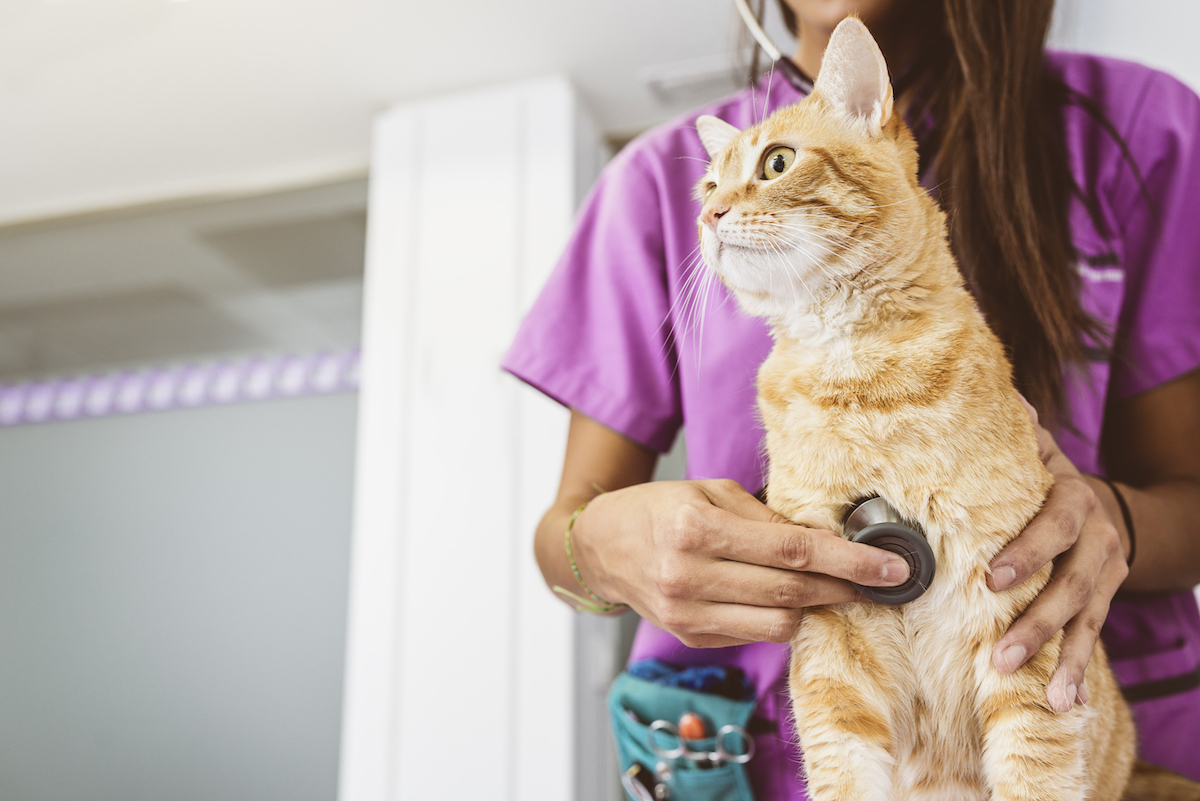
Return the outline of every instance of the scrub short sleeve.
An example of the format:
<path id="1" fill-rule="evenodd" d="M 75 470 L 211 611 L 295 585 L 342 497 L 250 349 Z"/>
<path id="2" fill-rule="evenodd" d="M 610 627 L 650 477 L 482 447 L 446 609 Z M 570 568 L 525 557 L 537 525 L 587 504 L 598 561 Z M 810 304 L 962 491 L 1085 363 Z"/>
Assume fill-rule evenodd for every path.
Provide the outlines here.
<path id="1" fill-rule="evenodd" d="M 606 169 L 584 205 L 565 253 L 522 323 L 502 364 L 503 368 L 563 404 L 572 407 L 636 441 L 661 452 L 669 450 L 682 419 L 674 345 L 668 321 L 670 303 L 664 253 L 660 189 L 646 160 L 653 157 L 634 144 L 618 155 Z"/>
<path id="2" fill-rule="evenodd" d="M 1123 229 L 1126 288 L 1117 330 L 1117 356 L 1113 373 L 1113 396 L 1119 399 L 1153 388 L 1200 366 L 1200 100 L 1188 87 L 1163 73 L 1152 74 L 1125 138 L 1145 180 L 1145 196 L 1132 169 L 1125 165 L 1115 186 L 1119 223 Z"/>

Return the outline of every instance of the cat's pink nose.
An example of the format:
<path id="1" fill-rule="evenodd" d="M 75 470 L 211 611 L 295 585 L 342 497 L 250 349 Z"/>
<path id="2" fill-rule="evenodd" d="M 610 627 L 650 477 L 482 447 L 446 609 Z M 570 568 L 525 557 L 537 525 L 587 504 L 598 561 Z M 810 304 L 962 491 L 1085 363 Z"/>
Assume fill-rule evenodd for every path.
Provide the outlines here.
<path id="1" fill-rule="evenodd" d="M 703 223 L 715 231 L 720 218 L 730 211 L 730 205 L 722 203 L 713 203 L 702 211 L 701 219 Z"/>

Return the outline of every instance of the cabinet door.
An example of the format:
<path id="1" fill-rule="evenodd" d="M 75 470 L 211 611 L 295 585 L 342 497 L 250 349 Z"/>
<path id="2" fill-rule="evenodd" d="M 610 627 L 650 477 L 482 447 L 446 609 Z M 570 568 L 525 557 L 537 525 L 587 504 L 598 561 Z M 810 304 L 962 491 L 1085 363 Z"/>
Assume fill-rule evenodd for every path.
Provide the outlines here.
<path id="1" fill-rule="evenodd" d="M 562 800 L 573 796 L 575 702 L 572 612 L 546 591 L 532 556 L 531 539 L 538 518 L 554 497 L 565 443 L 566 411 L 498 370 L 502 353 L 564 245 L 579 198 L 594 175 L 600 144 L 566 81 L 558 78 L 396 107 L 377 120 L 372 154 L 354 532 L 340 790 L 341 801 L 458 798 Z"/>

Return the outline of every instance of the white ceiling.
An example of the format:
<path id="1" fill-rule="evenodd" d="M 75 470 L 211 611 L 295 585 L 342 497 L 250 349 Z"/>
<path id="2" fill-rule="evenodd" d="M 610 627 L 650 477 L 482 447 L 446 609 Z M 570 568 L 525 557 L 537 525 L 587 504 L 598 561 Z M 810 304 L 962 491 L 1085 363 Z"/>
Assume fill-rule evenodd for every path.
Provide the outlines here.
<path id="1" fill-rule="evenodd" d="M 561 72 L 570 76 L 605 131 L 618 134 L 638 130 L 695 103 L 698 95 L 684 95 L 667 102 L 646 86 L 647 72 L 678 67 L 701 70 L 732 63 L 737 22 L 729 0 L 315 0 L 0 0 L 0 224 L 221 190 L 265 188 L 366 174 L 370 121 L 380 110 L 406 99 Z M 1200 9 L 1196 0 L 1059 0 L 1070 25 L 1059 27 L 1058 42 L 1145 60 L 1194 80 L 1200 76 L 1192 40 Z M 700 87 L 714 95 L 732 85 Z M 782 39 L 777 19 L 769 29 Z"/>
<path id="2" fill-rule="evenodd" d="M 269 186 L 366 172 L 370 122 L 381 109 L 409 98 L 562 72 L 570 76 L 606 132 L 637 130 L 696 102 L 692 95 L 665 102 L 645 85 L 645 70 L 687 64 L 702 69 L 732 63 L 736 25 L 730 0 L 604 0 L 584 4 L 545 0 L 93 0 L 0 0 L 0 224 L 232 187 Z"/>
<path id="3" fill-rule="evenodd" d="M 403 100 L 558 73 L 568 74 L 605 132 L 630 134 L 732 88 L 739 27 L 730 0 L 606 0 L 588 3 L 518 0 L 0 0 L 0 381 L 219 353 L 354 346 L 357 337 L 370 125 L 378 112 Z M 1061 0 L 1057 44 L 1144 60 L 1200 86 L 1200 62 L 1192 41 L 1200 16 L 1197 0 Z M 651 87 L 651 78 L 683 75 L 682 87 L 668 95 Z M 767 27 L 786 50 L 791 47 L 774 16 Z"/>

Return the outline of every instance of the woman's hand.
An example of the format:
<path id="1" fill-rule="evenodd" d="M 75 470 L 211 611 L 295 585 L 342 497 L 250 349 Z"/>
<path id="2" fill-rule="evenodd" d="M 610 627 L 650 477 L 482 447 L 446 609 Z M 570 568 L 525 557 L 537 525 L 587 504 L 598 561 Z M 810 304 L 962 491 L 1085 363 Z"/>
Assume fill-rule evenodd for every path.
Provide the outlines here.
<path id="1" fill-rule="evenodd" d="M 1057 712 L 1068 712 L 1075 703 L 1087 703 L 1083 677 L 1108 612 L 1110 602 L 1129 572 L 1126 563 L 1127 544 L 1098 501 L 1098 493 L 1108 491 L 1099 480 L 1083 476 L 1063 454 L 1049 433 L 1037 423 L 1037 414 L 1030 409 L 1037 430 L 1041 459 L 1056 480 L 1041 511 L 1018 537 L 1006 545 L 991 562 L 990 588 L 998 592 L 1024 581 L 1058 556 L 1050 582 L 997 644 L 992 659 L 999 672 L 1010 673 L 1018 668 L 1060 629 L 1064 632 L 1058 667 L 1049 684 L 1046 697 Z"/>
<path id="2" fill-rule="evenodd" d="M 692 647 L 713 647 L 763 641 L 784 642 L 791 638 L 805 606 L 862 600 L 849 582 L 873 586 L 896 586 L 907 580 L 907 562 L 881 549 L 849 542 L 828 531 L 812 530 L 788 523 L 731 480 L 651 482 L 657 454 L 573 410 L 558 497 L 540 522 L 534 548 L 546 584 L 580 592 L 564 549 L 564 532 L 573 512 L 584 502 L 590 503 L 575 521 L 571 536 L 576 565 L 590 589 L 607 601 L 627 603 L 643 616 Z"/>
<path id="3" fill-rule="evenodd" d="M 689 647 L 714 647 L 762 641 L 785 642 L 791 638 L 806 606 L 863 600 L 848 582 L 874 586 L 895 586 L 907 579 L 908 567 L 902 559 L 883 550 L 846 541 L 832 532 L 803 528 L 785 521 L 731 480 L 645 483 L 598 496 L 576 520 L 572 541 L 586 583 L 607 600 L 627 603 L 661 629 L 671 632 Z"/>

